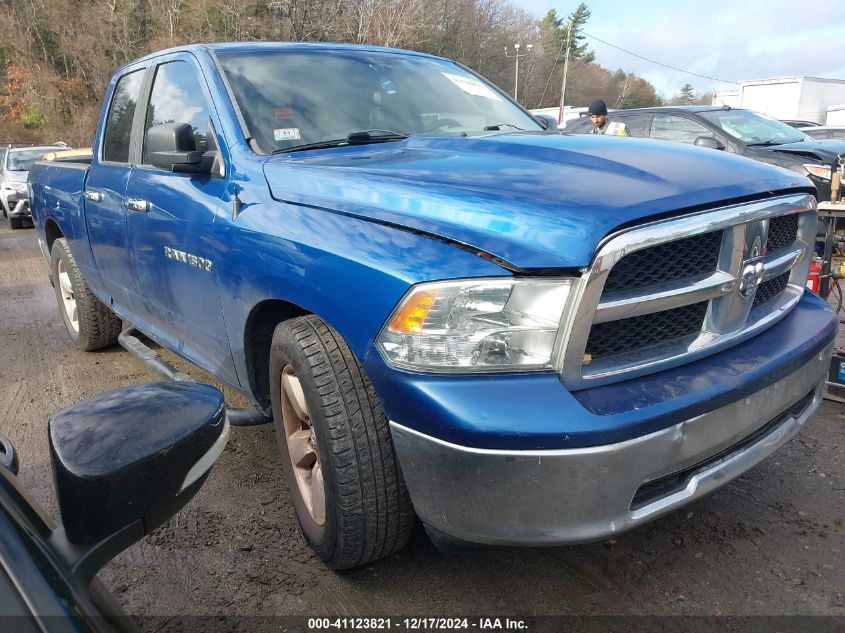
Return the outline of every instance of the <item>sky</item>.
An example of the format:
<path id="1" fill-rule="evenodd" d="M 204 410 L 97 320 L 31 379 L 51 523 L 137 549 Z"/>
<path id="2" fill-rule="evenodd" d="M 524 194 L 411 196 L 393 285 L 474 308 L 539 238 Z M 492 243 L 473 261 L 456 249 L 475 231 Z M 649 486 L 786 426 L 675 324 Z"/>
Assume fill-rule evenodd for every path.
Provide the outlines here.
<path id="1" fill-rule="evenodd" d="M 698 94 L 739 87 L 728 83 L 746 80 L 793 76 L 808 76 L 845 79 L 845 0 L 814 0 L 810 3 L 791 0 L 651 0 L 586 0 L 592 14 L 583 31 L 600 39 L 648 58 L 682 69 L 721 80 L 706 79 L 671 70 L 622 52 L 593 39 L 587 39 L 598 63 L 612 71 L 620 68 L 648 79 L 666 98 L 675 95 L 685 83 L 690 83 Z M 577 7 L 579 0 L 510 0 L 513 4 L 540 18 L 552 7 L 565 17 Z"/>

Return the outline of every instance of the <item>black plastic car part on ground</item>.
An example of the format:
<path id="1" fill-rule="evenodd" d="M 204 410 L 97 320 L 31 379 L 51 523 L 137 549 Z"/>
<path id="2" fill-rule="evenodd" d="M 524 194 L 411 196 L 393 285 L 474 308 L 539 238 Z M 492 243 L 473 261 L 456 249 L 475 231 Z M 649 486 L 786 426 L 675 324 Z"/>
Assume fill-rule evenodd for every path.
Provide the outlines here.
<path id="1" fill-rule="evenodd" d="M 711 106 L 677 106 L 618 110 L 610 114 L 610 120 L 624 122 L 630 136 L 699 145 L 732 153 L 766 163 L 786 168 L 809 178 L 816 187 L 819 201 L 829 200 L 831 195 L 831 173 L 839 167 L 838 155 L 845 152 L 845 141 L 826 140 L 819 141 L 784 123 L 745 109 Z M 592 125 L 589 119 L 583 118 L 569 122 L 563 132 L 589 133 Z"/>

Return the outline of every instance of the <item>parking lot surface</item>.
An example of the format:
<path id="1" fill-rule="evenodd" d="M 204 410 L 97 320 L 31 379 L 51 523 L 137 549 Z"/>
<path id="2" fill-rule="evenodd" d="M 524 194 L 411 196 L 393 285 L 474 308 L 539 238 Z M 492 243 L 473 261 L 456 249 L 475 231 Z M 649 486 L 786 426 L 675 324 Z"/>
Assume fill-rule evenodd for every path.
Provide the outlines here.
<path id="1" fill-rule="evenodd" d="M 388 559 L 344 573 L 331 572 L 311 553 L 300 533 L 282 476 L 272 427 L 234 428 L 228 446 L 198 496 L 170 522 L 111 562 L 99 575 L 132 615 L 429 615 L 686 614 L 709 615 L 845 615 L 844 523 L 845 513 L 845 405 L 826 402 L 804 430 L 767 461 L 709 497 L 635 531 L 606 542 L 574 547 L 535 549 L 485 549 L 453 557 L 436 552 L 420 528 L 407 549 Z M 9 436 L 20 453 L 22 481 L 54 517 L 58 513 L 53 493 L 47 441 L 47 417 L 53 412 L 104 391 L 160 378 L 120 347 L 89 354 L 70 348 L 33 229 L 10 231 L 3 222 L 0 235 L 0 433 Z M 213 379 L 165 354 L 170 360 L 200 380 L 217 384 Z"/>

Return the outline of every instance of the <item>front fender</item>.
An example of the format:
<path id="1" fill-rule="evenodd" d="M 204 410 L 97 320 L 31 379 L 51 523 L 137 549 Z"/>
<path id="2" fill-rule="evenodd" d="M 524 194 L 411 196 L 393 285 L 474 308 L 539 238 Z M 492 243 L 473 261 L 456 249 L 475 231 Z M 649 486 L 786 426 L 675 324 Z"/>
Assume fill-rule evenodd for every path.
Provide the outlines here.
<path id="1" fill-rule="evenodd" d="M 245 349 L 245 333 L 249 316 L 254 307 L 268 300 L 283 300 L 320 317 L 340 333 L 358 359 L 362 363 L 384 321 L 411 285 L 424 281 L 468 277 L 502 276 L 510 274 L 498 265 L 459 248 L 412 233 L 358 219 L 271 200 L 249 210 L 234 221 L 219 217 L 215 223 L 215 240 L 223 249 L 218 270 L 222 309 L 241 385 L 246 388 L 249 383 Z"/>

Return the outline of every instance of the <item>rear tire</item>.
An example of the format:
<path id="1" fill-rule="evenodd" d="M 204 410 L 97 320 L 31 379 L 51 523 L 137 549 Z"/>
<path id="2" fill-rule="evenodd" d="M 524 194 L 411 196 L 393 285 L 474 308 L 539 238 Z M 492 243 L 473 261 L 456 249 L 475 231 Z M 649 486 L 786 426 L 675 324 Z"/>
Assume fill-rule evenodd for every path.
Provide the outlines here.
<path id="1" fill-rule="evenodd" d="M 74 347 L 84 351 L 91 351 L 111 346 L 115 344 L 122 329 L 122 320 L 116 315 L 92 293 L 86 283 L 64 238 L 54 240 L 51 252 L 51 272 L 60 312 Z"/>
<path id="2" fill-rule="evenodd" d="M 271 400 L 276 431 L 288 488 L 305 538 L 318 556 L 332 569 L 350 568 L 387 556 L 403 547 L 409 538 L 416 519 L 394 450 L 388 422 L 372 384 L 339 334 L 316 316 L 308 315 L 286 321 L 276 327 L 271 344 L 270 367 Z"/>

